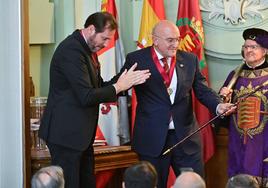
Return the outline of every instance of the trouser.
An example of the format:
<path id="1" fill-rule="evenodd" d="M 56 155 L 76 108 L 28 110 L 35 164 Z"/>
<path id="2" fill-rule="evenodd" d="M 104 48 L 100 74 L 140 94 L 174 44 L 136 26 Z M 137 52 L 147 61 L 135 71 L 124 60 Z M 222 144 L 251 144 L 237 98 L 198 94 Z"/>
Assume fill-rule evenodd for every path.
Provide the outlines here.
<path id="1" fill-rule="evenodd" d="M 158 174 L 158 188 L 165 188 L 167 187 L 167 183 L 169 172 L 170 165 L 172 167 L 176 177 L 183 171 L 191 170 L 197 173 L 201 176 L 204 177 L 204 170 L 203 165 L 202 154 L 199 149 L 199 151 L 189 154 L 185 153 L 181 145 L 173 149 L 171 153 L 164 156 L 161 155 L 157 157 L 153 157 L 141 155 L 139 155 L 139 159 L 141 160 L 148 161 L 154 165 Z M 164 151 L 177 143 L 178 139 L 177 141 L 175 130 L 169 130 L 165 146 L 163 151 Z"/>
<path id="2" fill-rule="evenodd" d="M 60 166 L 63 169 L 65 182 L 65 188 L 95 188 L 96 186 L 96 182 L 94 172 L 94 151 L 92 146 L 90 146 L 84 151 L 80 151 L 69 148 L 55 144 L 49 143 L 47 143 L 51 156 L 51 164 Z"/>

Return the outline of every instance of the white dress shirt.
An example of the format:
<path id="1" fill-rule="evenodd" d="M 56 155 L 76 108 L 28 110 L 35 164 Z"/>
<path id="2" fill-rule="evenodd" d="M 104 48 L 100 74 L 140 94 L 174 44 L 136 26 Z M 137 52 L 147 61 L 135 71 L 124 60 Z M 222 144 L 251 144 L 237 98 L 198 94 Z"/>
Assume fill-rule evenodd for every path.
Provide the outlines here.
<path id="1" fill-rule="evenodd" d="M 169 88 L 171 88 L 173 92 L 169 95 L 171 103 L 172 104 L 174 103 L 175 97 L 177 86 L 177 76 L 176 69 L 175 67 L 171 82 Z M 161 59 L 164 57 L 158 52 L 158 51 L 154 49 L 161 65 L 163 67 L 164 65 Z M 172 119 L 172 117 L 170 118 L 169 129 L 174 129 L 174 123 Z M 171 57 L 168 57 L 167 60 L 168 65 L 170 68 L 171 62 Z"/>

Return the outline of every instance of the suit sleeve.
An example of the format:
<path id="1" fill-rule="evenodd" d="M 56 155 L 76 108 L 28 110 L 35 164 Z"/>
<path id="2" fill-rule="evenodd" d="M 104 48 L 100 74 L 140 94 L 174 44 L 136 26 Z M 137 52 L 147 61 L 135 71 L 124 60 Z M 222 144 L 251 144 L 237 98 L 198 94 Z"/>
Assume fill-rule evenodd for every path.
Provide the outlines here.
<path id="1" fill-rule="evenodd" d="M 202 74 L 200 71 L 199 66 L 199 62 L 196 56 L 195 55 L 194 61 L 195 67 L 196 73 L 195 71 L 195 76 L 193 86 L 194 91 L 195 95 L 199 101 L 209 109 L 211 113 L 216 113 L 216 109 L 217 105 L 221 102 L 221 100 L 219 96 L 215 91 L 208 87 L 208 84 L 206 79 Z"/>
<path id="2" fill-rule="evenodd" d="M 115 75 L 111 80 L 107 82 L 103 82 L 103 86 L 111 85 L 112 84 L 116 83 L 120 76 L 125 70 L 129 70 L 133 64 L 134 64 L 129 55 L 127 55 L 126 58 L 126 60 L 123 66 L 120 70 L 120 72 Z"/>
<path id="3" fill-rule="evenodd" d="M 230 118 L 232 116 L 224 116 L 224 118 L 218 118 L 214 123 L 216 131 L 217 131 L 221 128 L 219 127 L 229 128 Z M 229 83 L 235 72 L 236 71 L 233 71 L 230 73 L 229 74 L 223 85 L 220 89 L 220 91 L 222 87 L 226 87 Z"/>
<path id="4" fill-rule="evenodd" d="M 54 58 L 58 58 L 58 64 L 54 64 L 54 72 L 58 72 L 58 76 L 64 76 L 69 84 L 71 88 L 67 88 L 72 92 L 74 92 L 82 106 L 89 106 L 98 104 L 104 102 L 111 102 L 116 100 L 116 93 L 115 89 L 112 85 L 108 85 L 100 88 L 94 87 L 94 84 L 92 83 L 93 77 L 93 73 L 91 69 L 90 69 L 88 56 L 80 49 L 74 46 L 68 47 L 57 56 Z"/>

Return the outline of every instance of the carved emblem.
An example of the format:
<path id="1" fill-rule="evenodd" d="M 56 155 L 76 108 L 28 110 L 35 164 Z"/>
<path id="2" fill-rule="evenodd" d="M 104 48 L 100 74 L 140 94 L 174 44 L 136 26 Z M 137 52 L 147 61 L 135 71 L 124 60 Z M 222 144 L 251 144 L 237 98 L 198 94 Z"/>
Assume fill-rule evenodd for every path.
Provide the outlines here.
<path id="1" fill-rule="evenodd" d="M 261 102 L 260 98 L 254 97 L 248 97 L 248 98 L 242 101 L 238 104 L 237 114 L 238 128 L 242 129 L 242 132 L 243 130 L 245 135 L 249 129 L 255 128 L 259 125 L 260 117 L 260 108 Z"/>
<path id="2" fill-rule="evenodd" d="M 245 22 L 248 17 L 248 16 L 253 18 L 256 17 L 263 19 L 263 15 L 260 11 L 268 8 L 268 1 L 266 0 L 201 0 L 200 3 L 200 8 L 202 11 L 209 12 L 209 19 L 217 19 L 221 17 L 223 17 L 223 19 L 226 23 L 230 23 L 235 25 L 241 23 Z"/>
<path id="3" fill-rule="evenodd" d="M 266 95 L 267 89 L 261 89 L 254 94 L 243 101 L 240 101 L 238 105 L 237 114 L 233 114 L 234 121 L 237 131 L 242 135 L 244 135 L 244 143 L 246 143 L 247 136 L 248 137 L 253 138 L 253 136 L 262 133 L 264 129 L 266 123 L 268 119 L 267 112 L 268 112 L 267 99 Z M 243 86 L 241 86 L 239 90 L 234 90 L 235 95 L 234 100 L 235 101 L 240 100 L 240 98 L 254 90 L 254 88 L 250 82 L 247 87 Z M 263 108 L 263 111 L 260 110 Z"/>

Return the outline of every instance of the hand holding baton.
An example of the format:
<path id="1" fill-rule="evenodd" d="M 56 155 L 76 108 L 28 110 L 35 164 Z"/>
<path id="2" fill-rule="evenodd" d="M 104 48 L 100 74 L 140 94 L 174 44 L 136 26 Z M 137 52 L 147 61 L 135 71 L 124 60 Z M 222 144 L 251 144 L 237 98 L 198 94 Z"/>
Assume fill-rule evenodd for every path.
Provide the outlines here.
<path id="1" fill-rule="evenodd" d="M 229 114 L 233 112 L 237 107 L 239 103 L 240 102 L 244 100 L 262 88 L 266 85 L 268 84 L 268 83 L 265 83 L 265 84 L 258 86 L 252 91 L 250 93 L 246 94 L 243 96 L 241 96 L 240 100 L 230 106 L 230 108 L 225 110 L 225 111 L 217 115 L 211 119 L 203 125 L 199 127 L 199 128 L 192 132 L 181 140 L 171 147 L 165 151 L 162 155 L 163 156 L 167 154 L 173 150 L 173 149 L 181 144 L 187 140 L 192 136 L 197 133 L 203 129 L 208 125 L 212 123 L 212 122 L 218 118 Z"/>

